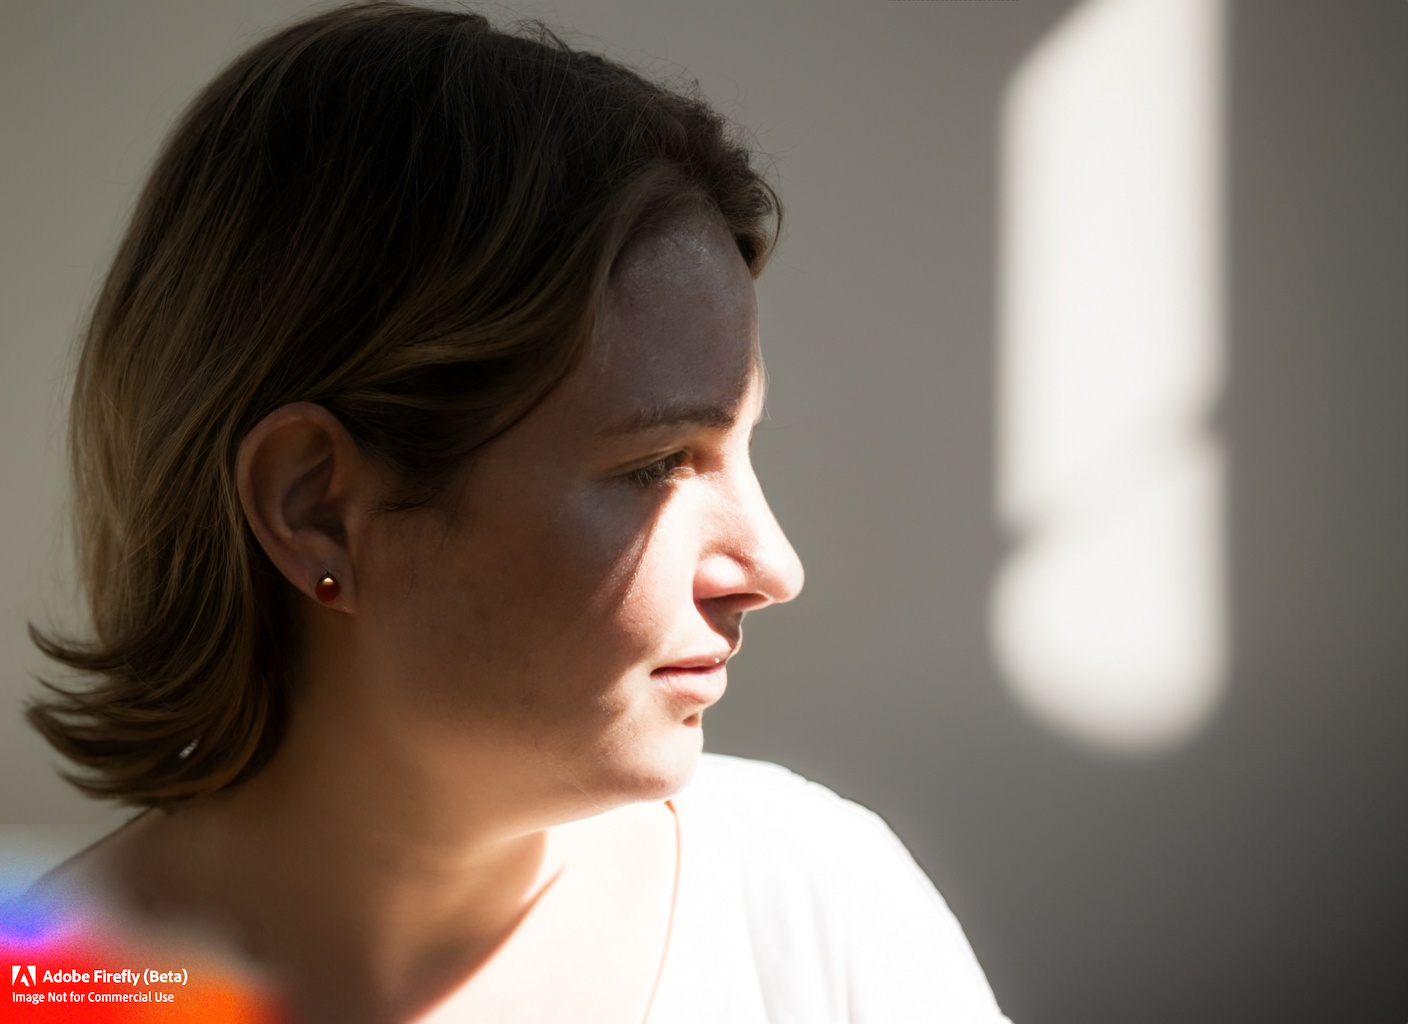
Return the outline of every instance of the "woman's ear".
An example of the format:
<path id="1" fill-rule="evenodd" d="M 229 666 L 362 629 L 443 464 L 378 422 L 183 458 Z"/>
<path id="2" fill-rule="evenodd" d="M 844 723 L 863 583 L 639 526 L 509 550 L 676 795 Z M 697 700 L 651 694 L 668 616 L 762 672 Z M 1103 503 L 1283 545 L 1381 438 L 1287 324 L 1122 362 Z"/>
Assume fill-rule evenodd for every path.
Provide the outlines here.
<path id="1" fill-rule="evenodd" d="M 260 421 L 240 443 L 236 465 L 236 482 L 242 506 L 255 536 L 275 566 L 297 589 L 325 605 L 343 611 L 354 611 L 357 590 L 349 536 L 373 505 L 369 499 L 379 482 L 377 474 L 340 421 L 324 407 L 307 401 L 280 407 Z M 319 587 L 319 582 L 330 575 L 337 585 Z"/>

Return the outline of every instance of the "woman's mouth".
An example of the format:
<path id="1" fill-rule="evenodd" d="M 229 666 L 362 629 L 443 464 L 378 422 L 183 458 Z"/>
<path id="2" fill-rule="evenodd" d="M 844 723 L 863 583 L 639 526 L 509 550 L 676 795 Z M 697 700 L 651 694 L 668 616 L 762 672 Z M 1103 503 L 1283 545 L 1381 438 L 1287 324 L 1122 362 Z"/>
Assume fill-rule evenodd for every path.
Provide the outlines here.
<path id="1" fill-rule="evenodd" d="M 656 669 L 651 672 L 651 677 L 671 697 L 678 703 L 693 707 L 693 713 L 685 720 L 685 724 L 698 725 L 700 716 L 698 712 L 715 703 L 723 696 L 727 683 L 726 665 L 727 657 L 709 658 L 703 665 L 696 662 L 671 665 Z"/>

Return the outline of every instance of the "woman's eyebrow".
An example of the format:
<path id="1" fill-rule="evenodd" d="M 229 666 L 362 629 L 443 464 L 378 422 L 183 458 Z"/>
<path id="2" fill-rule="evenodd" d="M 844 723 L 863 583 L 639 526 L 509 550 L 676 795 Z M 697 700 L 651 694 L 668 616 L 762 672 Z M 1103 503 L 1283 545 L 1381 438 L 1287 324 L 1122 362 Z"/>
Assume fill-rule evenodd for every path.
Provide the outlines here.
<path id="1" fill-rule="evenodd" d="M 687 426 L 713 428 L 726 428 L 738 420 L 739 402 L 728 403 L 679 401 L 673 402 L 653 403 L 634 410 L 625 416 L 611 422 L 598 431 L 599 436 L 612 436 L 630 434 L 665 427 Z"/>
<path id="2" fill-rule="evenodd" d="M 711 398 L 681 398 L 646 403 L 604 426 L 597 432 L 598 436 L 620 436 L 666 427 L 697 427 L 721 429 L 731 426 L 738 421 L 752 383 L 760 375 L 763 393 L 753 427 L 764 417 L 767 377 L 761 359 L 755 356 L 750 370 L 731 383 L 727 392 Z"/>

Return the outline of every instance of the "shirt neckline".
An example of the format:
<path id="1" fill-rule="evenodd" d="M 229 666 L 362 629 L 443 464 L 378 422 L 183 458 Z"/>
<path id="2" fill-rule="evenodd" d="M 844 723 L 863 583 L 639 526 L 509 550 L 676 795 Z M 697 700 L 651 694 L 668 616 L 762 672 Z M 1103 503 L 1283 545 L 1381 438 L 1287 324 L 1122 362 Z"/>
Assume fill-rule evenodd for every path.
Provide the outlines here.
<path id="1" fill-rule="evenodd" d="M 674 825 L 675 843 L 675 865 L 670 907 L 664 946 L 655 978 L 641 1024 L 650 1024 L 672 960 L 671 953 L 676 944 L 675 939 L 679 907 L 684 858 L 683 851 L 683 830 L 680 813 L 675 798 L 664 800 L 664 805 L 671 813 Z"/>

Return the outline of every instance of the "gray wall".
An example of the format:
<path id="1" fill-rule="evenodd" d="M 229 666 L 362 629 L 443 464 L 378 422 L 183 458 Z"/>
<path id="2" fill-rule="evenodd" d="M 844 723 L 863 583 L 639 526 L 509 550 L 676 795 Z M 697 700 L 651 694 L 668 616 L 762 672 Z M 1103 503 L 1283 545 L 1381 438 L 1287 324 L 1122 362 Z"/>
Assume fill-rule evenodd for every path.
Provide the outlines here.
<path id="1" fill-rule="evenodd" d="M 1227 197 L 1229 383 L 1219 421 L 1230 450 L 1230 687 L 1216 718 L 1190 742 L 1154 758 L 1125 759 L 1090 752 L 1047 732 L 1007 696 L 987 645 L 986 603 L 1005 544 L 992 512 L 999 101 L 1010 74 L 1070 5 L 1066 0 L 645 3 L 559 0 L 514 7 L 594 37 L 597 47 L 664 73 L 687 71 L 722 108 L 750 124 L 772 159 L 791 220 L 783 249 L 761 284 L 772 415 L 755 447 L 765 485 L 810 574 L 804 597 L 755 620 L 726 701 L 708 717 L 711 748 L 781 761 L 882 812 L 911 846 L 963 920 L 1004 1008 L 1019 1022 L 1404 1021 L 1408 1010 L 1408 551 L 1408 4 L 1242 0 L 1230 9 Z M 17 714 L 42 662 L 26 643 L 24 622 L 73 620 L 62 541 L 62 417 L 71 340 L 158 140 L 181 104 L 223 61 L 305 5 L 296 2 L 0 0 L 0 481 L 0 823 L 89 823 L 96 829 L 121 817 L 69 794 Z"/>

